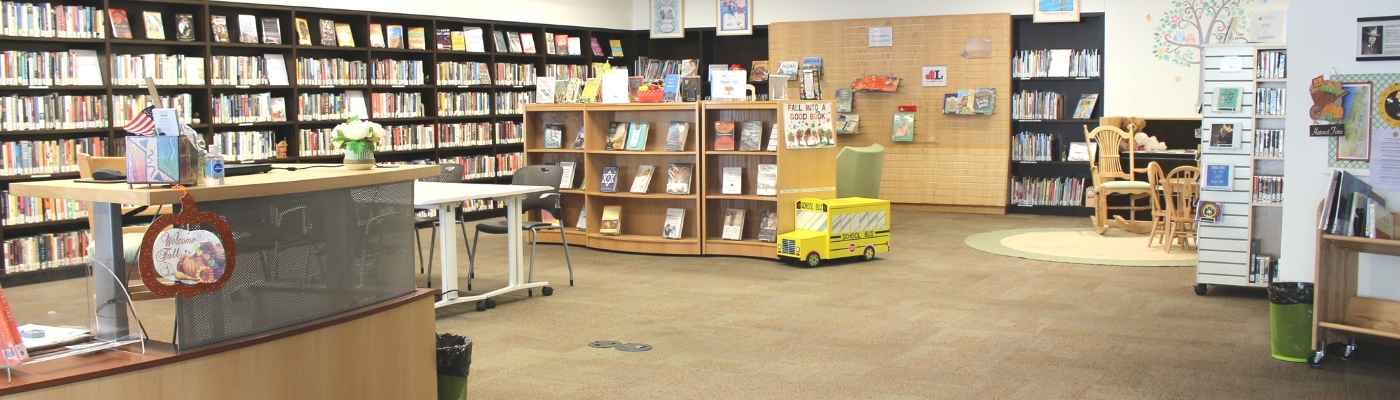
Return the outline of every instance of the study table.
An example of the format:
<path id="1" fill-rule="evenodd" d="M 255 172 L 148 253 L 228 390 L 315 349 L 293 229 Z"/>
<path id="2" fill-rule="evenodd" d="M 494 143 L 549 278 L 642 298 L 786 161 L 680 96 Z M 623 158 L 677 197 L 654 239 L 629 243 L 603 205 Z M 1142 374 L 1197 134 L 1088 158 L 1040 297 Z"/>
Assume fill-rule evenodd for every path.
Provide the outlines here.
<path id="1" fill-rule="evenodd" d="M 438 211 L 439 225 L 442 231 L 440 245 L 442 249 L 441 300 L 435 303 L 436 307 L 475 301 L 478 312 L 489 308 L 487 300 L 502 294 L 525 289 L 548 286 L 548 282 L 528 282 L 528 273 L 522 264 L 523 254 L 523 237 L 520 227 L 520 208 L 524 199 L 530 194 L 550 191 L 551 187 L 541 186 L 419 182 L 415 182 L 414 204 L 417 209 L 434 209 Z M 462 297 L 458 291 L 457 272 L 456 232 L 452 227 L 455 223 L 456 210 L 464 200 L 493 199 L 503 201 L 506 205 L 508 272 L 508 283 L 506 287 L 478 295 Z"/>

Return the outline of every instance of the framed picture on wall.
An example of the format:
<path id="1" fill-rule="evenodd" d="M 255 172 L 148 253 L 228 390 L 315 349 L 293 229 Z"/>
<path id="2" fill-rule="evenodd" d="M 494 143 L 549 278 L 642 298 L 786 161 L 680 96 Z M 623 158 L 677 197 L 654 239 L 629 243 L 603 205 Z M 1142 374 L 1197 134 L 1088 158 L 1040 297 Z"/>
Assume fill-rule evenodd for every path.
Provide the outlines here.
<path id="1" fill-rule="evenodd" d="M 1395 40 L 1400 32 L 1400 16 L 1387 16 L 1383 17 L 1357 18 L 1357 31 L 1358 39 L 1356 61 L 1371 61 L 1400 60 L 1400 40 Z"/>
<path id="2" fill-rule="evenodd" d="M 1335 155 L 1336 161 L 1352 161 L 1369 162 L 1371 142 L 1373 86 L 1371 82 L 1343 82 L 1342 86 L 1345 92 L 1342 99 L 1342 107 L 1344 111 L 1343 126 L 1344 135 L 1331 139 L 1337 141 Z"/>
<path id="3" fill-rule="evenodd" d="M 751 35 L 753 31 L 752 20 L 752 6 L 753 0 L 717 0 L 717 9 L 716 35 Z"/>
<path id="4" fill-rule="evenodd" d="M 650 0 L 650 38 L 684 38 L 683 0 Z"/>
<path id="5" fill-rule="evenodd" d="M 1033 23 L 1076 22 L 1080 21 L 1080 0 L 1031 0 L 1033 3 Z"/>

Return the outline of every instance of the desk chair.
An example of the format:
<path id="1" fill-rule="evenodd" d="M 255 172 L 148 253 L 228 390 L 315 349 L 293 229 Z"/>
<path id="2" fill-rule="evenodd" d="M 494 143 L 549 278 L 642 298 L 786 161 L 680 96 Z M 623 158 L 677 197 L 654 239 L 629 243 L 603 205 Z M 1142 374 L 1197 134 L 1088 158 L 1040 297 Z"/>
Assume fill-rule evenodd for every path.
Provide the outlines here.
<path id="1" fill-rule="evenodd" d="M 878 199 L 881 185 L 884 153 L 884 148 L 877 143 L 866 147 L 844 147 L 838 154 L 836 158 L 837 166 L 837 179 L 836 194 L 838 198 L 859 197 Z"/>
<path id="2" fill-rule="evenodd" d="M 1133 137 L 1135 126 L 1129 124 L 1129 131 L 1125 132 L 1114 126 L 1100 126 L 1092 131 L 1085 124 L 1086 142 L 1097 142 L 1098 154 L 1089 156 L 1090 172 L 1094 183 L 1097 201 L 1095 214 L 1091 219 L 1096 233 L 1103 234 L 1109 227 L 1109 210 L 1127 210 L 1129 215 L 1129 220 L 1125 220 L 1120 216 L 1113 216 L 1114 221 L 1118 223 L 1122 228 L 1135 233 L 1147 233 L 1151 228 L 1139 226 L 1135 220 L 1137 211 L 1151 210 L 1151 205 L 1138 205 L 1138 201 L 1150 197 L 1154 190 L 1148 182 L 1133 180 L 1135 172 L 1146 172 L 1135 168 L 1135 145 Z M 1129 199 L 1129 206 L 1109 207 L 1108 202 L 1109 195 L 1126 195 Z M 1121 163 L 1121 148 L 1125 145 L 1128 150 L 1129 160 L 1126 172 Z M 1089 148 L 1095 148 L 1090 143 Z"/>
<path id="3" fill-rule="evenodd" d="M 417 251 L 421 273 L 427 272 L 427 286 L 431 288 L 431 279 L 432 265 L 434 261 L 435 245 L 438 222 L 438 217 L 414 216 L 414 239 L 418 243 Z M 445 163 L 440 165 L 440 174 L 435 177 L 420 178 L 419 181 L 426 182 L 462 183 L 465 170 L 461 164 Z M 423 255 L 423 245 L 418 231 L 426 228 L 431 230 L 428 257 L 425 262 Z M 465 228 L 459 210 L 456 216 L 458 226 L 462 229 L 463 237 L 465 241 Z"/>
<path id="4" fill-rule="evenodd" d="M 522 203 L 522 210 L 514 210 L 522 213 L 537 210 L 548 212 L 560 222 L 559 226 L 543 222 L 522 221 L 520 229 L 529 230 L 532 234 L 530 257 L 530 267 L 527 282 L 532 282 L 535 249 L 540 230 L 559 230 L 569 272 L 570 287 L 575 283 L 568 251 L 567 236 L 564 230 L 558 191 L 563 175 L 562 168 L 552 165 L 532 165 L 522 167 L 514 172 L 512 179 L 512 185 L 545 186 L 552 187 L 550 191 L 538 194 L 530 194 Z M 471 291 L 471 282 L 474 277 L 474 256 L 479 249 L 477 242 L 481 233 L 494 234 L 508 234 L 508 226 L 505 220 L 480 223 L 476 225 L 471 245 L 467 247 L 469 258 L 469 268 L 467 289 Z"/>
<path id="5" fill-rule="evenodd" d="M 1169 216 L 1166 238 L 1166 252 L 1170 253 L 1173 243 L 1180 243 L 1183 249 L 1190 247 L 1190 239 L 1196 236 L 1197 228 L 1195 210 L 1199 197 L 1199 169 L 1191 166 L 1184 166 L 1173 169 L 1166 177 L 1164 186 L 1165 201 Z"/>
<path id="6" fill-rule="evenodd" d="M 1168 229 L 1167 225 L 1170 214 L 1166 212 L 1165 204 L 1165 200 L 1161 195 L 1165 181 L 1165 175 L 1161 168 L 1160 164 L 1154 161 L 1150 163 L 1147 168 L 1150 188 L 1152 188 L 1152 194 L 1150 200 L 1152 210 L 1151 214 L 1152 218 L 1152 230 L 1149 239 L 1148 247 L 1152 246 L 1154 242 L 1160 242 L 1166 238 Z"/>

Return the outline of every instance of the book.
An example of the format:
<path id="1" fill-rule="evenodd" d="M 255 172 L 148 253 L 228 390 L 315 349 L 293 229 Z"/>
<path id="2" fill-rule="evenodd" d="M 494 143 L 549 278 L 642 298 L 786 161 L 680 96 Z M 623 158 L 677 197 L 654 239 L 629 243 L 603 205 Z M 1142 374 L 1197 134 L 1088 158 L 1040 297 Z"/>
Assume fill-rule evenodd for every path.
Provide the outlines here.
<path id="1" fill-rule="evenodd" d="M 568 40 L 569 36 L 565 34 L 554 34 L 554 38 L 555 54 L 562 55 L 568 55 Z"/>
<path id="2" fill-rule="evenodd" d="M 562 149 L 562 135 L 565 128 L 564 124 L 554 123 L 552 124 L 546 124 L 544 128 L 544 137 L 543 146 L 547 149 Z"/>
<path id="3" fill-rule="evenodd" d="M 1239 143 L 1236 137 L 1234 124 L 1211 124 L 1210 136 L 1208 140 L 1209 148 L 1214 149 L 1230 149 L 1237 148 Z"/>
<path id="4" fill-rule="evenodd" d="M 400 49 L 404 48 L 404 36 L 403 27 L 400 25 L 386 25 L 385 28 L 386 48 L 395 49 Z"/>
<path id="5" fill-rule="evenodd" d="M 991 115 L 994 111 L 996 88 L 979 87 L 975 89 L 973 97 L 973 108 L 972 113 L 976 114 Z M 1093 107 L 1092 104 L 1089 108 L 1091 115 Z M 1094 95 L 1095 102 L 1097 99 L 1097 95 Z"/>
<path id="6" fill-rule="evenodd" d="M 272 119 L 275 122 L 283 122 L 287 121 L 285 97 L 272 97 L 269 102 L 269 108 Z"/>
<path id="7" fill-rule="evenodd" d="M 559 188 L 562 189 L 572 189 L 574 180 L 576 166 L 576 162 L 560 162 L 559 164 L 562 170 L 562 176 Z"/>
<path id="8" fill-rule="evenodd" d="M 801 69 L 806 70 L 814 70 L 819 77 L 822 72 L 823 65 L 823 61 L 821 57 L 804 57 L 801 65 Z"/>
<path id="9" fill-rule="evenodd" d="M 745 210 L 741 209 L 734 209 L 730 208 L 725 210 L 721 239 L 728 240 L 742 240 L 743 229 L 745 214 Z"/>
<path id="10" fill-rule="evenodd" d="M 835 124 L 837 133 L 858 133 L 859 123 L 859 114 L 843 114 L 838 116 Z"/>
<path id="11" fill-rule="evenodd" d="M 1215 92 L 1214 107 L 1216 112 L 1229 113 L 1234 113 L 1239 111 L 1240 101 L 1240 97 L 1243 89 L 1239 87 L 1216 87 Z"/>
<path id="12" fill-rule="evenodd" d="M 740 135 L 739 151 L 761 151 L 761 146 L 763 121 L 744 121 L 742 127 Z"/>
<path id="13" fill-rule="evenodd" d="M 614 57 L 623 57 L 624 55 L 622 44 L 622 41 L 619 39 L 611 39 L 609 42 L 611 49 L 611 55 Z"/>
<path id="14" fill-rule="evenodd" d="M 1334 208 L 1331 212 L 1332 222 L 1326 231 L 1332 234 L 1344 235 L 1350 224 L 1354 197 L 1358 193 L 1365 195 L 1372 192 L 1372 186 L 1349 172 L 1341 171 L 1341 176 L 1336 189 L 1332 194 L 1332 198 L 1328 203 Z"/>
<path id="15" fill-rule="evenodd" d="M 603 169 L 599 191 L 606 193 L 611 193 L 616 192 L 617 179 L 618 175 L 618 166 L 605 166 Z"/>
<path id="16" fill-rule="evenodd" d="M 756 194 L 760 196 L 777 196 L 777 164 L 758 164 L 757 167 L 758 172 Z"/>
<path id="17" fill-rule="evenodd" d="M 426 45 L 425 28 L 421 27 L 411 27 L 407 29 L 407 48 L 415 50 L 426 50 Z"/>
<path id="18" fill-rule="evenodd" d="M 484 32 L 482 28 L 476 27 L 465 27 L 462 31 L 465 37 L 465 49 L 469 52 L 485 52 L 485 47 L 483 34 Z"/>
<path id="19" fill-rule="evenodd" d="M 506 32 L 508 43 L 508 48 L 510 53 L 523 53 L 519 32 L 511 31 Z"/>
<path id="20" fill-rule="evenodd" d="M 644 194 L 648 192 L 649 186 L 654 170 L 654 165 L 639 165 L 630 190 L 633 193 Z"/>
<path id="21" fill-rule="evenodd" d="M 336 42 L 339 47 L 355 47 L 355 43 L 353 37 L 351 25 L 348 23 L 335 23 L 334 28 L 336 36 Z"/>
<path id="22" fill-rule="evenodd" d="M 371 23 L 369 26 L 369 44 L 371 48 L 385 48 L 386 44 L 384 34 L 384 30 L 382 24 L 376 23 Z"/>
<path id="23" fill-rule="evenodd" d="M 779 145 L 778 124 L 773 124 L 771 127 L 766 149 L 767 152 L 777 152 Z"/>
<path id="24" fill-rule="evenodd" d="M 112 25 L 113 38 L 124 39 L 133 39 L 129 20 L 125 9 L 108 8 L 108 17 Z"/>
<path id="25" fill-rule="evenodd" d="M 1080 99 L 1072 117 L 1074 119 L 1090 119 L 1094 109 L 1099 95 L 1097 94 L 1083 94 Z"/>
<path id="26" fill-rule="evenodd" d="M 613 205 L 608 206 L 604 206 L 601 221 L 599 228 L 599 233 L 607 235 L 620 235 L 620 220 L 621 206 Z"/>
<path id="27" fill-rule="evenodd" d="M 157 11 L 143 11 L 143 19 L 146 35 L 146 39 L 155 40 L 165 40 L 166 38 L 164 31 L 163 18 L 162 14 Z"/>
<path id="28" fill-rule="evenodd" d="M 1071 60 L 1073 57 L 1073 50 L 1069 49 L 1051 49 L 1048 54 L 1049 60 L 1047 77 L 1069 77 Z"/>
<path id="29" fill-rule="evenodd" d="M 1092 153 L 1088 142 L 1071 142 L 1069 146 L 1065 161 L 1074 161 L 1087 162 Z M 1093 142 L 1093 150 L 1097 150 L 1097 142 Z"/>
<path id="30" fill-rule="evenodd" d="M 537 103 L 544 104 L 550 104 L 555 102 L 556 77 L 540 76 L 536 78 L 535 84 L 536 90 L 535 99 Z"/>
<path id="31" fill-rule="evenodd" d="M 1229 164 L 1211 163 L 1202 163 L 1201 170 L 1203 175 L 1201 178 L 1202 185 L 1201 190 L 1212 190 L 1231 191 L 1233 187 L 1233 165 Z"/>
<path id="32" fill-rule="evenodd" d="M 776 242 L 777 218 L 777 212 L 765 210 L 761 215 L 759 230 L 757 236 L 757 240 L 761 242 Z"/>
<path id="33" fill-rule="evenodd" d="M 769 68 L 767 60 L 756 60 L 752 62 L 749 80 L 752 81 L 766 81 L 769 77 Z"/>
<path id="34" fill-rule="evenodd" d="M 684 151 L 685 146 L 688 133 L 688 122 L 684 121 L 672 121 L 669 126 L 664 150 L 669 151 Z"/>
<path id="35" fill-rule="evenodd" d="M 1197 211 L 1196 220 L 1205 223 L 1218 223 L 1223 220 L 1223 204 L 1219 202 L 1204 201 L 1200 201 L 1197 206 Z"/>
<path id="36" fill-rule="evenodd" d="M 742 167 L 722 167 L 721 194 L 728 195 L 742 195 Z"/>
<path id="37" fill-rule="evenodd" d="M 594 56 L 603 57 L 604 55 L 602 47 L 598 38 L 596 37 L 591 37 L 591 47 L 593 51 Z"/>
<path id="38" fill-rule="evenodd" d="M 1322 214 L 1319 219 L 1318 230 L 1330 232 L 1331 223 L 1332 221 L 1333 203 L 1338 193 L 1338 186 L 1343 172 L 1334 170 L 1327 190 L 1324 196 L 1324 201 L 1322 207 Z"/>
<path id="39" fill-rule="evenodd" d="M 435 41 L 436 45 L 435 49 L 441 51 L 465 51 L 465 37 L 463 32 L 444 28 L 435 30 Z"/>
<path id="40" fill-rule="evenodd" d="M 892 140 L 897 141 L 913 141 L 915 120 L 914 113 L 904 112 L 894 113 L 892 129 Z"/>
<path id="41" fill-rule="evenodd" d="M 685 210 L 681 208 L 668 208 L 666 214 L 663 227 L 662 237 L 669 239 L 680 239 L 684 221 Z"/>
<path id="42" fill-rule="evenodd" d="M 597 102 L 599 95 L 601 84 L 601 78 L 588 78 L 584 84 L 581 96 L 581 102 L 586 103 L 590 103 Z"/>
<path id="43" fill-rule="evenodd" d="M 695 102 L 700 100 L 701 88 L 699 76 L 682 76 L 681 78 L 681 86 L 680 91 L 681 101 L 688 102 Z"/>
<path id="44" fill-rule="evenodd" d="M 627 132 L 630 124 L 626 122 L 610 122 L 609 131 L 606 136 L 605 147 L 606 150 L 623 150 L 625 141 L 627 136 Z"/>
<path id="45" fill-rule="evenodd" d="M 551 226 L 559 226 L 561 223 L 552 213 L 547 210 L 540 210 L 541 222 L 548 224 Z"/>
<path id="46" fill-rule="evenodd" d="M 805 69 L 801 71 L 799 79 L 799 98 L 805 100 L 821 100 L 821 91 L 819 81 L 820 74 L 815 70 L 809 69 Z"/>
<path id="47" fill-rule="evenodd" d="M 735 147 L 735 121 L 716 121 L 715 126 L 714 151 L 732 151 Z"/>
<path id="48" fill-rule="evenodd" d="M 1394 227 L 1394 217 L 1392 213 L 1385 209 L 1385 204 L 1375 199 L 1368 199 L 1367 210 L 1366 231 L 1366 237 L 1377 239 L 1393 239 Z"/>
<path id="49" fill-rule="evenodd" d="M 626 145 L 626 150 L 637 151 L 646 151 L 647 136 L 649 129 L 649 122 L 632 122 L 628 133 Z"/>
<path id="50" fill-rule="evenodd" d="M 577 56 L 581 55 L 581 38 L 577 37 L 568 37 L 567 43 L 568 55 L 572 55 Z"/>
<path id="51" fill-rule="evenodd" d="M 575 227 L 578 230 L 582 231 L 586 231 L 586 207 L 580 209 L 580 211 Z"/>
<path id="52" fill-rule="evenodd" d="M 323 46 L 337 46 L 337 40 L 334 21 L 326 19 L 319 19 L 320 44 Z"/>
<path id="53" fill-rule="evenodd" d="M 495 48 L 495 52 L 500 53 L 504 53 L 508 52 L 507 44 L 505 38 L 505 33 L 502 31 L 493 31 L 493 36 Z"/>
<path id="54" fill-rule="evenodd" d="M 257 19 L 254 15 L 238 14 L 240 34 L 239 32 L 240 43 L 258 43 Z"/>
<path id="55" fill-rule="evenodd" d="M 836 107 L 835 111 L 843 113 L 847 112 L 851 112 L 852 107 L 853 95 L 854 92 L 849 88 L 841 88 L 836 90 Z"/>
<path id="56" fill-rule="evenodd" d="M 523 32 L 519 34 L 522 47 L 523 53 L 530 54 L 536 54 L 536 43 L 533 37 L 533 33 L 529 32 Z"/>
<path id="57" fill-rule="evenodd" d="M 307 20 L 303 18 L 296 18 L 295 20 L 298 45 L 304 46 L 308 46 L 312 45 L 311 37 L 309 29 L 309 24 Z"/>
<path id="58" fill-rule="evenodd" d="M 671 163 L 668 168 L 668 173 L 666 189 L 667 194 L 678 195 L 689 195 L 690 191 L 693 163 Z"/>
<path id="59" fill-rule="evenodd" d="M 179 41 L 194 41 L 195 39 L 193 15 L 191 14 L 176 14 L 176 39 Z"/>
<path id="60" fill-rule="evenodd" d="M 268 53 L 263 56 L 265 63 L 265 72 L 267 79 L 266 84 L 282 86 L 289 85 L 285 59 L 283 54 L 273 53 Z"/>
<path id="61" fill-rule="evenodd" d="M 25 362 L 30 358 L 22 338 L 9 303 L 1 287 L 0 289 L 0 356 L 2 354 L 6 365 L 16 365 Z"/>
<path id="62" fill-rule="evenodd" d="M 791 78 L 796 76 L 798 72 L 799 64 L 797 61 L 783 61 L 778 64 L 777 72 L 776 70 L 775 74 L 783 75 Z"/>
<path id="63" fill-rule="evenodd" d="M 229 42 L 229 38 L 227 24 L 227 20 L 226 16 L 218 15 L 211 15 L 211 36 L 215 42 L 225 43 Z M 117 12 L 121 10 L 113 10 Z"/>
<path id="64" fill-rule="evenodd" d="M 572 146 L 573 149 L 584 149 L 585 143 L 585 125 L 580 124 L 579 128 L 576 133 Z"/>
<path id="65" fill-rule="evenodd" d="M 280 32 L 280 18 L 272 17 L 266 17 L 261 19 L 262 27 L 263 44 L 282 45 L 282 40 Z"/>
<path id="66" fill-rule="evenodd" d="M 663 102 L 676 102 L 680 101 L 680 75 L 676 74 L 666 74 L 662 85 L 663 93 Z"/>
<path id="67" fill-rule="evenodd" d="M 556 49 L 557 47 L 554 42 L 555 34 L 547 32 L 544 35 L 544 40 L 543 40 L 546 50 L 546 54 L 551 55 L 556 54 Z"/>

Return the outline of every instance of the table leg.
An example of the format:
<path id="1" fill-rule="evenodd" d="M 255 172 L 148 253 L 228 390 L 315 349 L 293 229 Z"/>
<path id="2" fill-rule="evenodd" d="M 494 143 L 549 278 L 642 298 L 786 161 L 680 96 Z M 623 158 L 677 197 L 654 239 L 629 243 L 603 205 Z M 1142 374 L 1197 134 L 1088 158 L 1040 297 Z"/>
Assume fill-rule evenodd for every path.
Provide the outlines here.
<path id="1" fill-rule="evenodd" d="M 129 334 L 127 308 L 125 272 L 120 204 L 111 203 L 93 202 L 91 211 L 94 222 L 94 229 L 91 236 L 94 242 L 93 267 L 95 269 L 92 273 L 95 289 L 95 316 L 97 325 L 96 336 L 98 340 L 113 340 L 125 337 Z M 111 274 L 97 270 L 104 265 L 110 268 Z"/>
<path id="2" fill-rule="evenodd" d="M 520 228 L 520 214 L 518 210 L 522 205 L 522 196 L 512 196 L 507 199 L 506 215 L 508 231 L 508 285 L 511 287 L 524 283 L 520 276 L 521 270 L 521 252 L 523 249 L 521 245 L 523 239 Z"/>
<path id="3" fill-rule="evenodd" d="M 440 289 L 442 294 L 441 301 L 448 301 L 459 297 L 457 278 L 457 253 L 455 249 L 457 231 L 455 227 L 455 217 L 457 205 L 449 204 L 438 208 L 439 218 L 440 243 L 442 258 L 442 268 Z"/>

